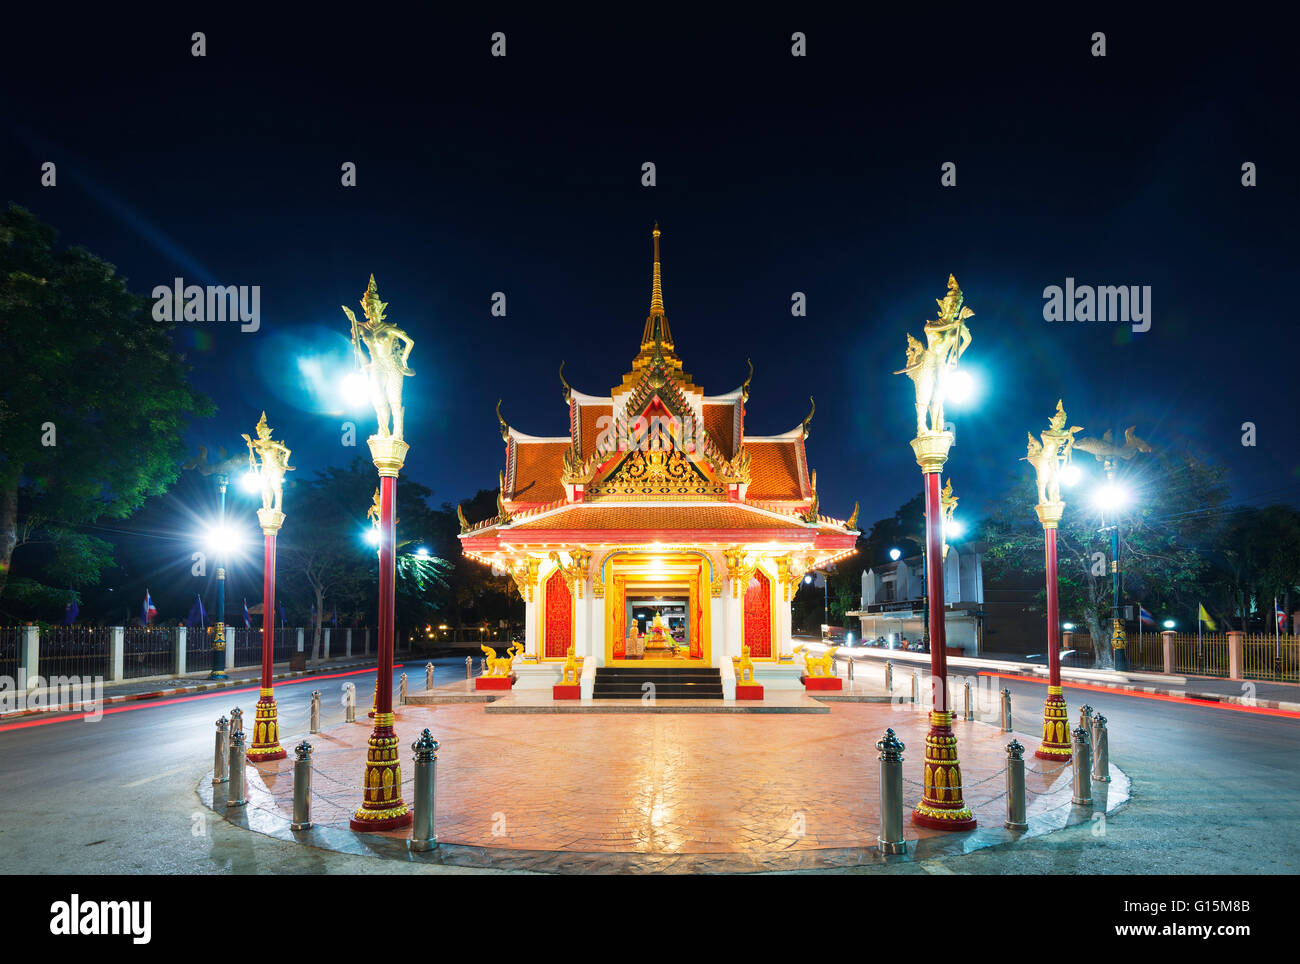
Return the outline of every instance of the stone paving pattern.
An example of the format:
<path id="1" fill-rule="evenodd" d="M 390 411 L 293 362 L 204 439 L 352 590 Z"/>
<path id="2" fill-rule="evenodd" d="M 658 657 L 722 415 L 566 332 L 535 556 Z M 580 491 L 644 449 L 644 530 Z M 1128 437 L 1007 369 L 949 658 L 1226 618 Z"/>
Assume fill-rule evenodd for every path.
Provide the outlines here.
<path id="1" fill-rule="evenodd" d="M 565 715 L 487 716 L 480 704 L 399 707 L 397 726 L 402 745 L 404 800 L 412 803 L 411 743 L 426 726 L 442 744 L 438 762 L 436 831 L 441 843 L 487 848 L 586 853 L 693 854 L 793 853 L 824 848 L 873 848 L 879 827 L 878 755 L 874 743 L 891 726 L 904 742 L 905 808 L 918 801 L 926 715 L 906 704 L 836 703 L 826 715 Z M 361 798 L 360 782 L 369 723 L 361 712 L 358 724 L 343 724 L 307 738 L 314 746 L 313 819 L 318 826 L 343 827 Z M 967 800 L 983 827 L 1000 829 L 1005 816 L 1005 745 L 1011 737 L 984 723 L 956 722 Z M 1037 740 L 1020 733 L 1026 752 L 1029 817 L 1070 809 L 1070 769 L 1031 758 Z M 292 752 L 289 759 L 248 768 L 251 806 L 288 818 L 292 812 Z M 948 835 L 909 824 L 908 839 Z M 288 750 L 303 737 L 281 740 Z M 406 830 L 387 835 L 404 840 Z"/>

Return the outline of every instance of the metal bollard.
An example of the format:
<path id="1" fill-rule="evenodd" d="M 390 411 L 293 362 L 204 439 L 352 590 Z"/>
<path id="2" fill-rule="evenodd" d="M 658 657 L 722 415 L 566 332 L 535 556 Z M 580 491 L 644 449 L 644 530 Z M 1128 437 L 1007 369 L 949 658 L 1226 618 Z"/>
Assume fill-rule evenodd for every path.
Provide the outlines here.
<path id="1" fill-rule="evenodd" d="M 975 717 L 974 714 L 974 709 L 972 701 L 972 684 L 968 681 L 964 683 L 964 719 L 967 721 L 973 721 Z"/>
<path id="2" fill-rule="evenodd" d="M 400 676 L 399 684 L 398 705 L 406 705 L 407 699 L 407 674 L 403 672 Z"/>
<path id="3" fill-rule="evenodd" d="M 1007 687 L 1001 690 L 1002 703 L 1001 710 L 1001 732 L 1011 732 L 1012 728 L 1011 692 Z"/>
<path id="4" fill-rule="evenodd" d="M 246 763 L 244 734 L 241 728 L 232 732 L 230 739 L 228 761 L 229 780 L 227 786 L 227 810 L 233 807 L 241 807 L 247 804 L 246 795 L 245 768 Z"/>
<path id="5" fill-rule="evenodd" d="M 465 662 L 466 664 L 466 680 L 471 679 L 473 675 L 473 671 L 472 667 L 473 661 L 471 656 L 466 656 Z"/>
<path id="6" fill-rule="evenodd" d="M 914 704 L 919 702 L 920 689 L 919 672 L 920 671 L 914 670 L 912 676 L 912 690 L 911 699 Z"/>
<path id="7" fill-rule="evenodd" d="M 426 692 L 432 691 L 434 686 L 434 680 L 435 670 L 434 665 L 430 660 L 426 665 Z"/>
<path id="8" fill-rule="evenodd" d="M 1082 704 L 1079 709 L 1079 726 L 1089 733 L 1092 731 L 1091 719 L 1093 710 L 1091 706 L 1087 704 Z"/>
<path id="9" fill-rule="evenodd" d="M 313 691 L 311 699 L 310 718 L 310 733 L 315 734 L 320 732 L 321 726 L 321 691 Z"/>
<path id="10" fill-rule="evenodd" d="M 893 666 L 892 661 L 887 660 L 885 666 L 885 686 L 887 693 L 893 694 Z"/>
<path id="11" fill-rule="evenodd" d="M 313 825 L 311 818 L 311 760 L 312 746 L 305 740 L 295 747 L 296 756 L 293 774 L 293 818 L 290 829 L 296 831 L 310 829 Z"/>
<path id="12" fill-rule="evenodd" d="M 441 744 L 433 739 L 429 730 L 425 729 L 418 740 L 411 745 L 414 752 L 414 814 L 409 848 L 413 851 L 427 851 L 436 849 L 438 845 L 435 829 L 437 751 Z"/>
<path id="13" fill-rule="evenodd" d="M 1092 718 L 1093 748 L 1093 760 L 1092 779 L 1099 782 L 1108 783 L 1111 779 L 1109 775 L 1108 734 L 1105 716 L 1098 714 Z"/>
<path id="14" fill-rule="evenodd" d="M 355 720 L 356 703 L 355 698 L 355 683 L 347 682 L 344 687 L 345 689 L 345 722 L 354 724 Z"/>
<path id="15" fill-rule="evenodd" d="M 228 767 L 229 750 L 228 745 L 229 738 L 228 719 L 223 716 L 216 721 L 217 729 L 214 756 L 214 770 L 212 782 L 215 786 L 229 781 Z"/>
<path id="16" fill-rule="evenodd" d="M 1088 806 L 1092 805 L 1090 772 L 1092 763 L 1090 738 L 1086 730 L 1078 726 L 1073 732 L 1073 790 L 1072 803 L 1077 806 Z"/>
<path id="17" fill-rule="evenodd" d="M 243 731 L 242 720 L 242 711 L 239 707 L 235 707 L 230 714 L 229 734 L 233 735 L 237 731 Z"/>
<path id="18" fill-rule="evenodd" d="M 902 769 L 904 745 L 890 728 L 876 745 L 880 753 L 880 786 L 881 830 L 877 840 L 881 854 L 905 854 L 908 850 L 903 834 L 903 802 Z"/>
<path id="19" fill-rule="evenodd" d="M 1028 829 L 1026 811 L 1025 763 L 1023 758 L 1024 746 L 1014 739 L 1006 746 L 1007 758 L 1007 804 L 1006 808 L 1007 816 L 1003 826 L 1009 830 L 1020 832 Z"/>
<path id="20" fill-rule="evenodd" d="M 851 655 L 847 658 L 847 679 L 851 684 L 855 678 L 855 661 Z"/>

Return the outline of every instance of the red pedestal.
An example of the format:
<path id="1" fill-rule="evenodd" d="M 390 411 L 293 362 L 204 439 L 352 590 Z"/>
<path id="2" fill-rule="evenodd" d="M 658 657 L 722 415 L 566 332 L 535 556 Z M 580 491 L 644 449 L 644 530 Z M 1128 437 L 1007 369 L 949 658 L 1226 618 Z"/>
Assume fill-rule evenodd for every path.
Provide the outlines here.
<path id="1" fill-rule="evenodd" d="M 805 675 L 801 675 L 800 679 L 806 690 L 819 691 L 841 691 L 843 687 L 841 678 L 837 677 L 814 677 Z"/>
<path id="2" fill-rule="evenodd" d="M 579 700 L 581 697 L 581 686 L 578 684 L 555 684 L 553 687 L 553 700 Z"/>
<path id="3" fill-rule="evenodd" d="M 740 700 L 763 700 L 764 696 L 764 689 L 762 685 L 754 684 L 745 684 L 737 683 L 735 699 Z"/>
<path id="4" fill-rule="evenodd" d="M 476 690 L 508 690 L 512 689 L 513 683 L 517 678 L 513 673 L 512 676 L 504 677 L 481 676 L 476 678 L 475 683 Z"/>

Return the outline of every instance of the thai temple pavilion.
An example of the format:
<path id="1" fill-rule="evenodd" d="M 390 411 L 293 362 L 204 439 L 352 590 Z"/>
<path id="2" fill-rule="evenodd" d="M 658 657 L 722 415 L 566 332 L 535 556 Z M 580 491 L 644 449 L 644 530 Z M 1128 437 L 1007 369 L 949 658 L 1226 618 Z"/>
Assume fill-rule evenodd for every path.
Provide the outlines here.
<path id="1" fill-rule="evenodd" d="M 847 521 L 820 515 L 815 472 L 810 470 L 805 447 L 811 414 L 784 434 L 753 436 L 745 431 L 750 379 L 724 395 L 708 395 L 684 369 L 663 306 L 658 225 L 654 228 L 651 306 L 631 368 L 608 394 L 585 394 L 561 379 L 568 409 L 567 430 L 557 415 L 547 435 L 526 434 L 498 415 L 506 454 L 496 517 L 471 524 L 462 519 L 461 541 L 466 556 L 511 574 L 526 604 L 525 664 L 534 663 L 557 676 L 570 646 L 584 659 L 584 697 L 596 667 L 620 665 L 720 667 L 726 693 L 734 692 L 731 660 L 747 646 L 754 663 L 798 677 L 793 662 L 779 663 L 791 653 L 791 600 L 805 573 L 855 551 L 856 513 Z"/>

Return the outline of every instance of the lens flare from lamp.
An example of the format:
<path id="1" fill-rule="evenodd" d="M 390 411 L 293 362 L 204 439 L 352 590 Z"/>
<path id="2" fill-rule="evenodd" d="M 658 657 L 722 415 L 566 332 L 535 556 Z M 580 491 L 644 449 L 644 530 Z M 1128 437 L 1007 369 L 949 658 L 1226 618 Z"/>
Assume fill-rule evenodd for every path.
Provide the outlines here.
<path id="1" fill-rule="evenodd" d="M 1082 477 L 1082 473 L 1080 469 L 1077 465 L 1071 464 L 1064 467 L 1061 471 L 1061 484 L 1067 487 L 1071 487 L 1077 484 Z"/>
<path id="2" fill-rule="evenodd" d="M 240 478 L 239 483 L 242 490 L 248 493 L 256 493 L 260 491 L 261 487 L 260 475 L 256 471 L 248 470 Z"/>
<path id="3" fill-rule="evenodd" d="M 945 398 L 960 406 L 967 404 L 975 398 L 977 391 L 976 381 L 969 371 L 957 370 L 951 374 L 945 387 Z"/>
<path id="4" fill-rule="evenodd" d="M 1095 503 L 1098 508 L 1107 512 L 1119 510 L 1127 505 L 1129 500 L 1127 491 L 1120 485 L 1113 483 L 1107 483 L 1095 494 Z"/>
<path id="5" fill-rule="evenodd" d="M 1163 622 L 1163 628 L 1171 630 L 1175 628 L 1176 624 L 1174 620 L 1170 619 Z"/>
<path id="6" fill-rule="evenodd" d="M 349 409 L 364 407 L 369 399 L 367 380 L 361 373 L 353 371 L 344 377 L 342 384 L 343 401 Z"/>
<path id="7" fill-rule="evenodd" d="M 900 549 L 896 548 L 892 548 L 889 552 L 889 556 L 892 561 L 897 561 L 900 559 L 902 554 Z"/>
<path id="8" fill-rule="evenodd" d="M 959 539 L 964 535 L 965 529 L 964 525 L 960 520 L 954 519 L 946 523 L 945 531 L 948 538 L 953 539 Z"/>
<path id="9" fill-rule="evenodd" d="M 363 537 L 364 541 L 371 546 L 378 547 L 381 540 L 380 532 L 378 528 L 370 527 L 365 533 Z"/>
<path id="10" fill-rule="evenodd" d="M 215 525 L 208 528 L 205 535 L 207 544 L 210 550 L 226 554 L 236 551 L 243 545 L 243 539 L 241 533 L 236 529 L 228 525 Z"/>

